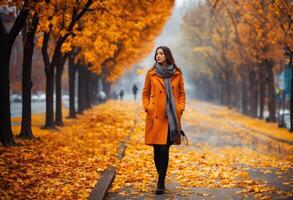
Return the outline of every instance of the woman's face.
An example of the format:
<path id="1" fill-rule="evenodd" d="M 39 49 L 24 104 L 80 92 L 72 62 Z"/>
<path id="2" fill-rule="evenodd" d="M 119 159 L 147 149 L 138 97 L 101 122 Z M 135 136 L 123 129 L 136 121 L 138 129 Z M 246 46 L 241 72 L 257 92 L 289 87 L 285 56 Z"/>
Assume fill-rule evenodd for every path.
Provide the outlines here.
<path id="1" fill-rule="evenodd" d="M 164 65 L 167 64 L 166 58 L 162 49 L 160 47 L 158 50 L 157 48 L 156 57 L 156 61 L 160 64 Z"/>

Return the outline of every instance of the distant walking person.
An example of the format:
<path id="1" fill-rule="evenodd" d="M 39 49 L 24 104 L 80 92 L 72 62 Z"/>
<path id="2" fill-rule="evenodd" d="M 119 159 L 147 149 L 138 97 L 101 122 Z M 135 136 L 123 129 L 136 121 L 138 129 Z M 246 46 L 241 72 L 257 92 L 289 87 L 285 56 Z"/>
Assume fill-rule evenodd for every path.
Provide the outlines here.
<path id="1" fill-rule="evenodd" d="M 120 99 L 121 100 L 123 100 L 124 92 L 124 90 L 122 88 L 119 93 Z"/>
<path id="2" fill-rule="evenodd" d="M 156 192 L 157 196 L 163 194 L 165 189 L 165 177 L 167 172 L 169 157 L 169 147 L 173 144 L 181 144 L 181 137 L 180 133 L 181 127 L 181 116 L 185 107 L 185 93 L 183 77 L 181 70 L 176 65 L 170 49 L 164 46 L 161 46 L 156 49 L 154 59 L 155 59 L 155 63 L 148 71 L 146 75 L 142 96 L 143 106 L 146 113 L 145 130 L 145 145 L 152 145 L 154 149 L 154 161 L 158 174 L 158 179 Z"/>
<path id="3" fill-rule="evenodd" d="M 138 87 L 134 84 L 132 88 L 132 91 L 134 96 L 134 100 L 136 100 L 137 90 L 138 92 Z"/>

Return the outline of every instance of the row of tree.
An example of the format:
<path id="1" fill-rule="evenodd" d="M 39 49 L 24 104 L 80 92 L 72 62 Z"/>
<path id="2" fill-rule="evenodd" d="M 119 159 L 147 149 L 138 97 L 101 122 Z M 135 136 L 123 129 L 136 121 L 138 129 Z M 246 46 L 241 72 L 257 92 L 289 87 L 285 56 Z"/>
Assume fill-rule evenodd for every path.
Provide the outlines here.
<path id="1" fill-rule="evenodd" d="M 75 110 L 74 101 L 75 93 L 74 89 L 76 72 L 78 71 L 78 110 L 81 114 L 84 109 L 89 108 L 94 101 L 98 78 L 102 80 L 107 92 L 109 93 L 111 83 L 116 80 L 129 68 L 147 54 L 153 47 L 154 38 L 160 33 L 174 5 L 174 1 L 123 0 L 118 3 L 114 0 L 101 1 L 85 0 L 35 0 L 13 1 L 9 2 L 0 0 L 0 7 L 12 8 L 15 19 L 13 26 L 8 30 L 0 17 L 0 42 L 2 46 L 0 50 L 0 64 L 1 68 L 0 79 L 0 138 L 3 145 L 15 145 L 11 128 L 10 100 L 9 89 L 10 82 L 9 77 L 9 64 L 12 47 L 16 38 L 22 29 L 23 45 L 23 53 L 22 93 L 23 99 L 22 126 L 19 138 L 33 138 L 31 127 L 31 84 L 32 58 L 36 42 L 42 53 L 46 78 L 46 118 L 44 128 L 49 129 L 63 125 L 62 114 L 61 91 L 62 86 L 61 81 L 65 63 L 68 59 L 69 71 L 70 117 L 75 117 Z M 56 94 L 56 101 L 55 118 L 53 108 L 54 86 Z"/>
<path id="2" fill-rule="evenodd" d="M 202 98 L 219 101 L 222 104 L 237 108 L 247 115 L 254 117 L 263 118 L 266 102 L 269 113 L 268 121 L 275 121 L 276 108 L 275 91 L 275 74 L 283 70 L 284 64 L 289 64 L 292 68 L 293 46 L 293 29 L 292 25 L 293 19 L 292 13 L 293 5 L 290 0 L 265 0 L 249 1 L 227 0 L 207 0 L 195 4 L 191 7 L 185 16 L 183 21 L 182 28 L 187 42 L 184 46 L 188 49 L 186 57 L 193 65 L 187 65 L 194 81 L 196 82 L 198 91 Z"/>

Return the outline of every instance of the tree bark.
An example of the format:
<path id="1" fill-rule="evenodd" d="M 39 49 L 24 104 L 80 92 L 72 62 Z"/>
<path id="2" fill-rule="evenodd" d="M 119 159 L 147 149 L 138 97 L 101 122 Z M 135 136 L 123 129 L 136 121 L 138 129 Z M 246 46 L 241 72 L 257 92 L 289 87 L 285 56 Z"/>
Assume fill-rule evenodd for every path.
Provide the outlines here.
<path id="1" fill-rule="evenodd" d="M 45 75 L 46 73 L 46 117 L 44 129 L 56 129 L 54 122 L 54 106 L 53 108 L 54 101 L 53 97 L 54 91 L 54 68 L 50 67 L 50 68 L 46 70 Z"/>
<path id="2" fill-rule="evenodd" d="M 91 85 L 90 76 L 91 72 L 88 70 L 88 66 L 86 67 L 85 68 L 85 77 L 84 81 L 85 81 L 84 87 L 85 95 L 85 109 L 87 109 L 91 108 L 90 97 L 90 83 Z"/>
<path id="3" fill-rule="evenodd" d="M 250 94 L 249 103 L 250 104 L 249 109 L 249 116 L 253 117 L 257 117 L 258 103 L 258 97 L 257 93 L 258 83 L 256 78 L 256 74 L 254 70 L 249 70 L 249 85 L 250 89 L 249 90 Z"/>
<path id="4" fill-rule="evenodd" d="M 275 117 L 276 109 L 275 91 L 274 82 L 273 65 L 273 61 L 271 60 L 266 60 L 266 64 L 268 76 L 267 82 L 268 80 L 268 106 L 269 114 L 268 121 L 271 122 L 276 122 L 276 115 Z"/>
<path id="5" fill-rule="evenodd" d="M 235 99 L 234 104 L 233 104 L 235 108 L 239 111 L 241 111 L 241 106 L 242 102 L 241 97 L 241 90 L 238 89 L 241 88 L 241 85 L 239 80 L 236 80 L 235 82 L 234 91 L 235 95 Z"/>
<path id="6" fill-rule="evenodd" d="M 96 100 L 97 88 L 98 78 L 96 74 L 92 73 L 90 73 L 90 77 L 89 90 L 90 100 L 90 104 L 92 105 L 96 104 Z"/>
<path id="7" fill-rule="evenodd" d="M 223 91 L 222 89 L 223 93 L 223 105 L 227 106 L 228 104 L 228 82 L 227 78 L 226 73 L 223 73 L 224 78 L 223 79 Z"/>
<path id="8" fill-rule="evenodd" d="M 82 100 L 83 96 L 82 98 L 82 84 L 83 84 L 82 80 L 82 76 L 81 65 L 79 65 L 81 64 L 77 65 L 78 77 L 78 107 L 77 112 L 78 114 L 82 114 L 83 113 Z"/>
<path id="9" fill-rule="evenodd" d="M 51 32 L 44 32 L 44 36 L 42 48 L 42 54 L 45 67 L 46 83 L 46 115 L 45 124 L 43 128 L 46 129 L 56 129 L 54 122 L 54 111 L 53 103 L 54 83 L 54 64 L 52 63 L 50 63 L 48 51 L 47 53 L 48 45 L 48 44 L 50 33 Z"/>
<path id="10" fill-rule="evenodd" d="M 1 46 L 0 51 L 1 64 L 0 83 L 0 97 L 1 95 L 0 102 L 0 138 L 2 145 L 7 146 L 16 145 L 15 141 L 14 141 L 12 132 L 11 123 L 10 97 L 10 90 L 9 67 L 9 63 L 13 44 L 23 25 L 29 13 L 29 9 L 22 9 L 19 14 L 14 23 L 9 33 L 6 32 L 4 25 L 0 17 L 0 42 Z"/>
<path id="11" fill-rule="evenodd" d="M 231 70 L 227 70 L 225 73 L 227 74 L 225 75 L 227 80 L 226 87 L 226 105 L 231 106 L 232 104 L 232 91 L 231 87 L 232 83 L 232 72 Z"/>
<path id="12" fill-rule="evenodd" d="M 27 139 L 31 139 L 34 137 L 31 128 L 31 89 L 33 85 L 31 78 L 32 64 L 32 59 L 34 48 L 34 40 L 35 34 L 39 19 L 37 14 L 35 14 L 30 25 L 30 23 L 24 25 L 23 38 L 23 45 L 24 53 L 23 62 L 22 83 L 22 119 L 21 130 L 18 136 L 20 138 Z"/>
<path id="13" fill-rule="evenodd" d="M 224 85 L 225 83 L 223 82 L 225 82 L 222 76 L 220 74 L 219 76 L 220 82 L 219 86 L 220 90 L 219 89 L 220 93 L 220 104 L 223 105 L 224 105 L 225 101 L 225 91 L 224 87 L 225 89 Z"/>
<path id="14" fill-rule="evenodd" d="M 246 72 L 242 72 L 241 77 L 242 81 L 241 83 L 241 87 L 242 95 L 241 93 L 242 105 L 242 109 L 241 109 L 243 114 L 248 115 L 248 94 L 247 90 L 248 90 L 247 81 L 247 79 L 248 81 Z"/>
<path id="15" fill-rule="evenodd" d="M 62 126 L 64 126 L 62 115 L 62 81 L 61 83 L 63 71 L 65 62 L 66 62 L 67 56 L 69 54 L 62 55 L 60 51 L 59 53 L 59 58 L 57 61 L 55 78 L 56 82 L 55 86 L 56 92 L 56 98 L 55 103 L 56 107 L 55 118 L 55 125 Z"/>
<path id="16" fill-rule="evenodd" d="M 16 144 L 13 138 L 13 136 L 11 126 L 11 122 L 10 101 L 10 90 L 9 69 L 9 63 L 11 51 L 11 47 L 7 44 L 7 36 L 5 37 L 4 38 L 1 34 L 0 44 L 1 42 L 2 48 L 0 48 L 1 65 L 0 82 L 0 92 L 1 96 L 0 101 L 0 131 L 1 141 L 4 146 L 9 146 L 14 145 Z"/>
<path id="17" fill-rule="evenodd" d="M 259 93 L 259 106 L 260 110 L 259 115 L 259 119 L 263 119 L 264 117 L 263 115 L 264 113 L 265 97 L 266 83 L 265 79 L 266 75 L 264 65 L 262 62 L 260 66 L 259 65 L 260 70 L 259 71 L 259 79 L 260 83 L 259 88 L 260 92 Z"/>
<path id="18" fill-rule="evenodd" d="M 86 108 L 87 89 L 86 84 L 86 67 L 80 64 L 79 66 L 78 64 L 78 113 L 80 114 L 84 113 L 83 112 Z"/>
<path id="19" fill-rule="evenodd" d="M 291 69 L 291 80 L 290 95 L 290 130 L 289 128 L 290 132 L 293 132 L 293 55 L 291 51 L 289 55 L 290 56 L 289 59 L 289 65 Z"/>
<path id="20" fill-rule="evenodd" d="M 76 70 L 76 66 L 74 62 L 74 54 L 75 53 L 71 52 L 68 59 L 68 63 L 69 67 L 68 66 L 69 74 L 69 114 L 68 118 L 76 118 L 75 100 L 75 84 Z"/>

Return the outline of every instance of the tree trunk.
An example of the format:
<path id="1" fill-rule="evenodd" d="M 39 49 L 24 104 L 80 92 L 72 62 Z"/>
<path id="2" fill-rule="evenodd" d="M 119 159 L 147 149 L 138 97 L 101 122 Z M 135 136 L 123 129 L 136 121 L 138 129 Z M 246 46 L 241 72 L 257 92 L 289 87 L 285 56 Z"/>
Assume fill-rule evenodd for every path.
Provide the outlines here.
<path id="1" fill-rule="evenodd" d="M 97 84 L 98 80 L 97 82 L 98 78 L 97 75 L 93 73 L 90 73 L 89 93 L 90 97 L 90 104 L 92 105 L 96 104 L 96 100 L 97 88 Z"/>
<path id="2" fill-rule="evenodd" d="M 67 117 L 72 118 L 76 118 L 75 101 L 75 85 L 76 69 L 76 65 L 74 63 L 74 54 L 72 53 L 69 55 L 68 62 L 69 68 L 68 66 L 69 72 L 69 116 Z"/>
<path id="3" fill-rule="evenodd" d="M 242 113 L 246 115 L 248 115 L 248 94 L 247 89 L 248 91 L 247 83 L 246 72 L 241 72 L 243 73 L 241 77 L 242 81 L 241 83 L 241 87 L 242 95 L 241 93 L 242 103 Z"/>
<path id="4" fill-rule="evenodd" d="M 56 129 L 54 122 L 54 109 L 53 104 L 54 84 L 54 68 L 50 66 L 50 63 L 49 66 L 47 69 L 45 73 L 46 77 L 46 118 L 44 128 L 47 129 Z"/>
<path id="5" fill-rule="evenodd" d="M 54 109 L 53 105 L 54 83 L 54 63 L 50 63 L 49 55 L 47 49 L 48 51 L 48 44 L 49 40 L 50 32 L 44 32 L 44 35 L 42 47 L 42 54 L 45 68 L 46 82 L 46 115 L 45 124 L 43 128 L 46 129 L 56 129 L 54 121 Z"/>
<path id="6" fill-rule="evenodd" d="M 241 85 L 239 80 L 235 80 L 235 84 L 234 88 L 235 98 L 234 104 L 233 104 L 235 108 L 239 111 L 241 111 L 242 100 L 241 99 L 241 90 L 238 89 L 241 88 Z"/>
<path id="7" fill-rule="evenodd" d="M 216 94 L 217 93 L 213 92 L 217 90 L 213 87 L 216 86 L 212 83 L 214 82 L 206 79 L 205 78 L 206 82 L 205 80 L 206 84 L 207 98 L 207 100 L 211 102 L 215 102 L 215 96 Z"/>
<path id="8" fill-rule="evenodd" d="M 1 94 L 0 103 L 0 131 L 1 141 L 4 146 L 9 146 L 14 145 L 16 144 L 13 138 L 13 136 L 11 126 L 11 122 L 10 101 L 10 90 L 9 69 L 9 63 L 11 52 L 11 48 L 7 43 L 7 35 L 6 37 L 1 35 L 0 43 L 1 43 L 2 48 L 0 48 L 1 65 L 0 82 L 0 96 Z"/>
<path id="9" fill-rule="evenodd" d="M 0 17 L 0 42 L 1 46 L 0 51 L 1 64 L 0 83 L 0 97 L 1 95 L 0 102 L 0 140 L 4 146 L 16 145 L 15 140 L 14 142 L 11 126 L 11 122 L 10 99 L 10 90 L 9 67 L 9 63 L 13 44 L 23 25 L 29 13 L 29 9 L 22 9 L 20 13 L 16 19 L 9 33 L 6 32 L 4 25 Z"/>
<path id="10" fill-rule="evenodd" d="M 220 98 L 220 104 L 223 105 L 224 105 L 225 101 L 224 98 L 225 100 L 225 91 L 224 93 L 225 89 L 224 90 L 225 87 L 224 86 L 225 84 L 222 76 L 220 75 L 219 74 L 220 83 L 219 84 Z"/>
<path id="11" fill-rule="evenodd" d="M 84 76 L 85 74 L 84 83 L 84 89 L 83 89 L 85 92 L 85 109 L 87 109 L 91 108 L 90 97 L 90 83 L 91 85 L 90 76 L 91 72 L 88 70 L 86 69 L 89 67 L 85 66 L 84 69 L 85 67 Z"/>
<path id="12" fill-rule="evenodd" d="M 63 71 L 65 62 L 67 58 L 67 54 L 66 54 L 63 56 L 60 51 L 59 54 L 56 67 L 56 75 L 55 73 L 56 80 L 55 88 L 56 90 L 56 98 L 55 103 L 56 107 L 55 116 L 55 125 L 62 126 L 64 126 L 62 115 L 62 81 L 61 83 Z"/>
<path id="13" fill-rule="evenodd" d="M 86 108 L 87 88 L 86 82 L 86 67 L 82 65 L 78 65 L 78 113 L 80 114 L 84 113 L 83 112 Z"/>
<path id="14" fill-rule="evenodd" d="M 257 93 L 258 83 L 256 79 L 256 74 L 254 70 L 249 70 L 249 85 L 250 89 L 249 90 L 250 94 L 249 103 L 250 104 L 249 108 L 249 116 L 253 117 L 257 117 L 258 101 L 257 97 L 258 99 Z"/>
<path id="15" fill-rule="evenodd" d="M 226 104 L 227 106 L 231 106 L 232 104 L 232 97 L 231 93 L 232 93 L 231 87 L 232 77 L 232 72 L 229 70 L 228 69 L 225 73 L 226 80 L 225 84 L 226 84 L 225 88 L 226 92 L 225 91 L 226 97 Z"/>
<path id="16" fill-rule="evenodd" d="M 22 119 L 21 130 L 18 136 L 20 138 L 27 139 L 31 139 L 33 138 L 33 134 L 31 128 L 31 89 L 33 85 L 31 79 L 32 63 L 32 59 L 34 47 L 34 40 L 35 34 L 39 19 L 38 18 L 37 14 L 35 14 L 32 20 L 32 23 L 24 26 L 23 37 L 23 45 L 24 53 L 23 62 L 22 83 Z"/>
<path id="17" fill-rule="evenodd" d="M 214 81 L 215 79 L 213 86 L 214 84 L 213 90 L 215 95 L 214 97 L 217 104 L 220 104 L 221 94 L 221 79 L 219 74 L 216 74 L 214 77 Z"/>
<path id="18" fill-rule="evenodd" d="M 266 78 L 266 73 L 265 73 L 266 71 L 264 67 L 265 67 L 263 62 L 259 67 L 260 68 L 259 73 L 259 82 L 260 80 L 259 91 L 260 89 L 259 96 L 260 96 L 259 99 L 260 99 L 259 102 L 259 106 L 260 110 L 259 115 L 259 119 L 263 119 L 264 118 L 263 114 L 264 114 L 265 96 L 266 85 L 265 76 Z"/>
<path id="19" fill-rule="evenodd" d="M 268 106 L 269 114 L 268 121 L 271 122 L 276 122 L 276 115 L 275 117 L 276 109 L 275 91 L 274 82 L 273 65 L 273 61 L 271 60 L 266 60 L 266 64 L 268 76 L 267 82 L 268 80 Z"/>
<path id="20" fill-rule="evenodd" d="M 229 84 L 228 82 L 226 73 L 224 71 L 223 76 L 224 74 L 223 85 L 223 91 L 222 89 L 223 93 L 223 105 L 227 106 L 228 104 L 228 84 Z"/>
<path id="21" fill-rule="evenodd" d="M 235 91 L 236 93 L 235 86 L 236 88 L 235 83 L 236 85 L 235 79 L 232 72 L 231 73 L 230 88 L 230 106 L 233 107 L 235 106 L 235 101 L 236 95 Z"/>
<path id="22" fill-rule="evenodd" d="M 291 81 L 290 96 L 290 130 L 289 128 L 290 132 L 293 132 L 293 56 L 292 51 L 289 56 L 290 56 L 289 59 L 289 66 L 291 69 Z"/>
<path id="23" fill-rule="evenodd" d="M 82 83 L 83 85 L 82 78 L 82 71 L 80 63 L 77 67 L 78 73 L 78 106 L 77 113 L 82 114 L 83 110 L 82 105 Z"/>

